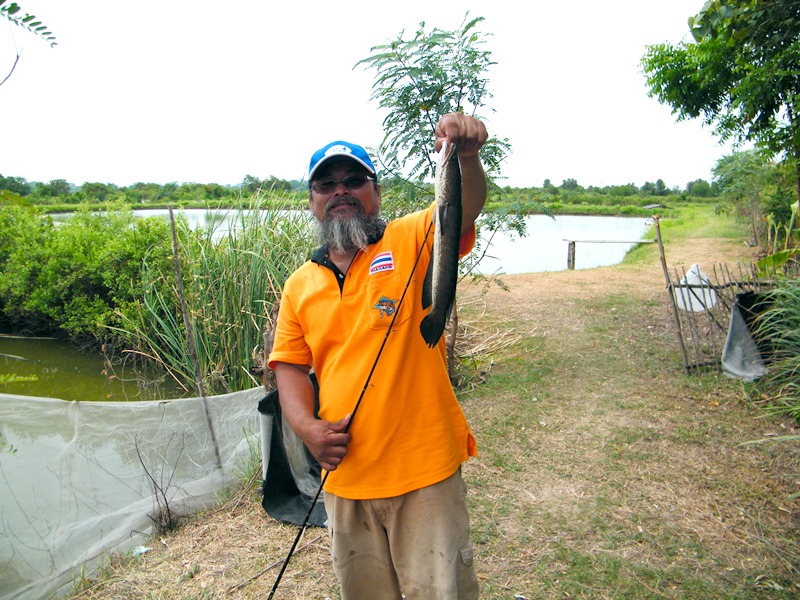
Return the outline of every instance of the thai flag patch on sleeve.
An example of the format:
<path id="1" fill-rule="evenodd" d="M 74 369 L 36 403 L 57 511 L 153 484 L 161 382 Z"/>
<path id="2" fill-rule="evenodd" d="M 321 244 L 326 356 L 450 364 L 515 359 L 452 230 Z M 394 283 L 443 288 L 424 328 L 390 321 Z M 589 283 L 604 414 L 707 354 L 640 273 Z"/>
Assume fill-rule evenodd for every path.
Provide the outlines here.
<path id="1" fill-rule="evenodd" d="M 395 268 L 392 252 L 388 251 L 377 254 L 371 262 L 369 270 L 370 275 L 383 271 L 392 270 Z"/>

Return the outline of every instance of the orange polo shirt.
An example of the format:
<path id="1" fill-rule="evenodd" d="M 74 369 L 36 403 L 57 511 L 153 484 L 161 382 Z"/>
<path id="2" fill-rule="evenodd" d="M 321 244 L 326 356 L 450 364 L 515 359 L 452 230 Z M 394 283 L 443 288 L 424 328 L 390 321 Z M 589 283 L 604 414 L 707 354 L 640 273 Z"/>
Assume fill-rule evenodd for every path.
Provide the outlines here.
<path id="1" fill-rule="evenodd" d="M 278 362 L 313 366 L 320 385 L 320 418 L 335 422 L 353 411 L 397 308 L 399 312 L 350 429 L 352 440 L 346 457 L 326 481 L 325 490 L 349 500 L 394 497 L 441 481 L 453 474 L 469 456 L 477 456 L 477 445 L 450 384 L 447 372 L 444 336 L 432 350 L 425 343 L 418 328 L 425 314 L 421 302 L 423 282 L 430 258 L 433 235 L 431 231 L 402 303 L 399 303 L 432 217 L 434 206 L 389 222 L 382 239 L 357 254 L 344 278 L 341 292 L 333 270 L 309 260 L 290 276 L 284 285 L 274 344 L 268 361 L 271 368 Z M 474 246 L 475 230 L 461 238 L 462 256 Z"/>

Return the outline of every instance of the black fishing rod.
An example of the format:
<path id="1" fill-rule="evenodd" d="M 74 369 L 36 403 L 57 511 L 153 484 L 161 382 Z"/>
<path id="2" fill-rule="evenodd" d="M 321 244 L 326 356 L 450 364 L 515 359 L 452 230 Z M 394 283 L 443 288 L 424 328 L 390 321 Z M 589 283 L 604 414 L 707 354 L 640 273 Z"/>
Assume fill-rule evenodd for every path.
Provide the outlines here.
<path id="1" fill-rule="evenodd" d="M 433 219 L 431 219 L 410 274 L 395 310 L 384 338 L 356 403 L 344 432 L 347 433 L 351 427 L 357 411 L 362 401 L 386 344 L 415 272 L 433 225 Z M 290 549 L 268 597 L 268 600 L 272 599 L 291 558 L 306 528 L 314 508 L 320 496 L 330 471 L 326 471 L 298 533 Z"/>

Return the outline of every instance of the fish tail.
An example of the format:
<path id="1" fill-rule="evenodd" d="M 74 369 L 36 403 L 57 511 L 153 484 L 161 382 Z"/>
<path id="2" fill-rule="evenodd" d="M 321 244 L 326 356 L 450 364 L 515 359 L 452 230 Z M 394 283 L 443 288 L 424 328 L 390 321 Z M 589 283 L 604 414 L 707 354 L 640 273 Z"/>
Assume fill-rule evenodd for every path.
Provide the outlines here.
<path id="1" fill-rule="evenodd" d="M 439 315 L 431 313 L 424 317 L 420 325 L 420 331 L 424 340 L 430 348 L 435 347 L 442 335 L 444 331 L 446 323 L 446 319 Z"/>

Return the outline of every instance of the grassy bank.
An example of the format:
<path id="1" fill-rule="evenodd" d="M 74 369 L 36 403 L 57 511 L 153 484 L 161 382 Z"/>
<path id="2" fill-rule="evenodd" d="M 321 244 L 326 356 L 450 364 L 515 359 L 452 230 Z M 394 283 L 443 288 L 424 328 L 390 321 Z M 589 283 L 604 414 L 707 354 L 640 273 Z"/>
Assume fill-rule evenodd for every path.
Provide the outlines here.
<path id="1" fill-rule="evenodd" d="M 792 420 L 767 416 L 748 401 L 748 388 L 713 371 L 693 376 L 684 375 L 656 245 L 641 246 L 621 265 L 590 270 L 505 276 L 509 291 L 493 288 L 485 295 L 463 289 L 464 322 L 505 341 L 483 365 L 483 381 L 459 395 L 478 440 L 480 454 L 464 466 L 482 599 L 536 598 L 796 598 L 800 592 L 800 538 L 797 527 L 800 505 L 789 497 L 800 489 L 800 452 L 796 444 L 770 443 L 771 438 L 798 431 Z M 136 558 L 114 557 L 101 575 L 83 582 L 72 598 L 262 598 L 267 595 L 297 529 L 274 522 L 264 513 L 254 492 L 245 492 L 214 511 L 199 515 L 174 534 L 152 541 L 152 551 Z M 700 210 L 677 221 L 661 223 L 668 265 L 734 263 L 749 259 L 742 233 L 731 220 L 714 218 L 709 210 Z M 309 530 L 280 585 L 276 598 L 337 598 L 325 531 Z"/>

